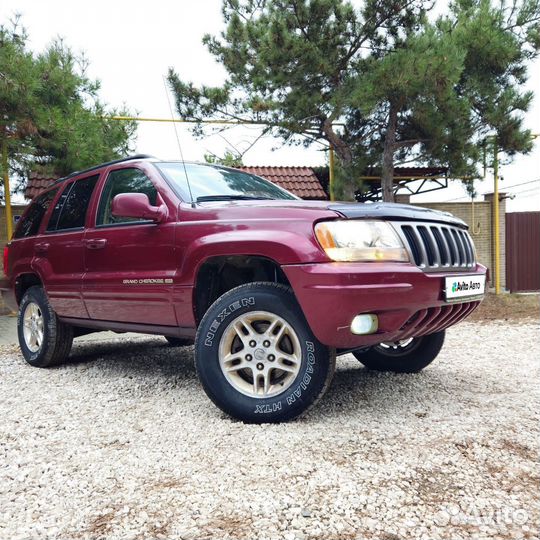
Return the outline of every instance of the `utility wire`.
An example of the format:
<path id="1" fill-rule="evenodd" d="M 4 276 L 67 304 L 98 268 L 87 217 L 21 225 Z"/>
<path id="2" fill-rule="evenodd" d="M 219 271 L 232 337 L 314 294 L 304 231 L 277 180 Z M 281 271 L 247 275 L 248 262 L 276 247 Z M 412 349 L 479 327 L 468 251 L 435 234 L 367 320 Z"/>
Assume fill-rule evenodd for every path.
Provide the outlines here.
<path id="1" fill-rule="evenodd" d="M 508 186 L 501 186 L 501 189 L 507 189 L 520 186 L 537 182 L 540 182 L 540 178 L 539 178 L 516 184 Z"/>
<path id="2" fill-rule="evenodd" d="M 532 180 L 508 186 L 500 186 L 501 191 L 502 190 L 506 190 L 521 186 L 526 185 L 533 183 L 540 182 L 540 178 L 537 178 Z M 443 202 L 452 202 L 457 201 L 462 199 L 466 199 L 470 198 L 470 195 L 464 195 L 466 196 L 461 196 L 456 198 L 445 201 Z"/>
<path id="3" fill-rule="evenodd" d="M 525 194 L 535 193 L 540 191 L 540 187 L 538 188 L 532 188 L 517 192 L 512 194 L 513 195 L 517 197 L 518 197 Z"/>

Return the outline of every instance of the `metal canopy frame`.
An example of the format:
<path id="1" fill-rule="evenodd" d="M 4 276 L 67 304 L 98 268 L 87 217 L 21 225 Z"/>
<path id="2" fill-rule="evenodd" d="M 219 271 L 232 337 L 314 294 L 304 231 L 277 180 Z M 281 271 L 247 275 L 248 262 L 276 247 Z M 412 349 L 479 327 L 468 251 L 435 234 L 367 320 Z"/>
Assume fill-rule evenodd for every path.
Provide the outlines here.
<path id="1" fill-rule="evenodd" d="M 400 194 L 415 195 L 431 192 L 447 188 L 449 179 L 447 175 L 442 176 L 398 176 L 394 177 L 395 182 L 393 189 L 394 195 Z M 374 202 L 382 199 L 382 189 L 379 182 L 371 184 L 368 190 L 363 192 L 359 190 L 355 192 L 355 198 L 357 202 Z M 380 177 L 360 177 L 365 180 L 380 180 Z M 421 184 L 413 187 L 411 182 L 416 182 L 421 179 Z"/>

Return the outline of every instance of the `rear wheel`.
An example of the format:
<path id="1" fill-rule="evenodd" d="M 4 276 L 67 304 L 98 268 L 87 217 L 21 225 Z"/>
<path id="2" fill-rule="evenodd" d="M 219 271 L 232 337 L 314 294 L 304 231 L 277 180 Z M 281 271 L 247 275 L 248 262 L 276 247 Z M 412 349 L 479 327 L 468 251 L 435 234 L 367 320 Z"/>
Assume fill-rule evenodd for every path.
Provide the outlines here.
<path id="1" fill-rule="evenodd" d="M 26 291 L 19 306 L 17 321 L 18 338 L 21 350 L 26 361 L 34 367 L 49 367 L 63 362 L 69 355 L 73 340 L 73 328 L 59 320 L 49 303 L 47 296 L 42 288 L 38 286 L 33 286 Z"/>
<path id="2" fill-rule="evenodd" d="M 296 417 L 314 405 L 323 394 L 331 381 L 335 365 L 335 351 L 321 344 L 312 333 L 291 290 L 283 285 L 262 282 L 243 285 L 224 294 L 208 310 L 198 328 L 195 344 L 195 361 L 198 374 L 205 391 L 210 398 L 218 407 L 231 416 L 250 423 L 282 422 Z"/>
<path id="3" fill-rule="evenodd" d="M 429 335 L 411 338 L 394 342 L 384 342 L 367 350 L 353 351 L 353 355 L 368 369 L 378 371 L 385 371 L 399 373 L 412 373 L 419 372 L 433 361 L 438 355 L 443 345 L 446 332 L 442 331 Z"/>

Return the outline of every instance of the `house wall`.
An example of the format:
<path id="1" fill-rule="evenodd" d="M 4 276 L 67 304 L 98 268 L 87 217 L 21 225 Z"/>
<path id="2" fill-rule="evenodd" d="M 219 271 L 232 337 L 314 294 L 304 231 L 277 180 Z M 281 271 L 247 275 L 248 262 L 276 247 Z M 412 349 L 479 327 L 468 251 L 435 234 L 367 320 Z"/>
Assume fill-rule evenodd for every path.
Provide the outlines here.
<path id="1" fill-rule="evenodd" d="M 7 230 L 6 217 L 5 206 L 1 205 L 0 208 L 0 246 L 3 250 L 3 246 L 8 243 L 7 234 Z M 21 216 L 25 210 L 27 206 L 26 204 L 11 204 L 12 212 L 13 216 Z M 17 225 L 13 220 L 12 225 L 13 231 Z"/>

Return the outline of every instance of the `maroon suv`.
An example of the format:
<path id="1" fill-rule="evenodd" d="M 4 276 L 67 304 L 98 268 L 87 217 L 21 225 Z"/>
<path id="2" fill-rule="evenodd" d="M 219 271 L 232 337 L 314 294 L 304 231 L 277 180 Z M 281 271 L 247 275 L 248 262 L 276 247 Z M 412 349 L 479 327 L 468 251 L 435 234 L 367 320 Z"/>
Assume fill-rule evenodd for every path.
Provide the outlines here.
<path id="1" fill-rule="evenodd" d="M 331 381 L 337 355 L 350 352 L 369 369 L 398 372 L 417 372 L 434 360 L 443 345 L 445 329 L 462 320 L 476 308 L 484 295 L 486 268 L 476 262 L 474 247 L 465 224 L 449 214 L 405 205 L 307 202 L 259 177 L 221 166 L 157 160 L 146 156 L 136 156 L 79 172 L 60 180 L 36 198 L 24 214 L 4 254 L 5 279 L 0 284 L 6 304 L 18 310 L 18 336 L 23 355 L 31 366 L 49 367 L 68 358 L 74 337 L 100 330 L 129 331 L 164 335 L 172 346 L 195 343 L 196 369 L 206 393 L 219 408 L 233 416 L 249 422 L 284 421 L 295 417 L 317 402 Z"/>

